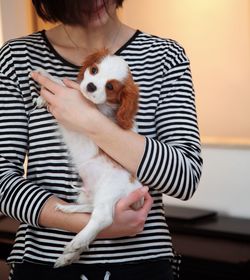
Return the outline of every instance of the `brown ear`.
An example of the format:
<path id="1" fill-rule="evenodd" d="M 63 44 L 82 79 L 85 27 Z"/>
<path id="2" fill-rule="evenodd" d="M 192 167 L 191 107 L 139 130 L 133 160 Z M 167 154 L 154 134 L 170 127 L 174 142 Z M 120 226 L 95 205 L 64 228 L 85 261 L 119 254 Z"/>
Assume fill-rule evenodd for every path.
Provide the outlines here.
<path id="1" fill-rule="evenodd" d="M 116 116 L 117 123 L 121 128 L 126 129 L 131 129 L 133 126 L 134 117 L 135 117 L 138 107 L 139 90 L 137 86 L 134 82 L 131 74 L 129 72 L 127 80 L 125 81 L 125 85 L 120 94 L 120 98 L 121 102 L 120 106 L 117 111 Z"/>
<path id="2" fill-rule="evenodd" d="M 104 48 L 97 51 L 87 56 L 83 62 L 78 75 L 77 80 L 80 82 L 82 79 L 83 81 L 84 73 L 88 67 L 89 67 L 95 63 L 99 63 L 104 57 L 110 53 L 108 49 L 106 48 Z"/>

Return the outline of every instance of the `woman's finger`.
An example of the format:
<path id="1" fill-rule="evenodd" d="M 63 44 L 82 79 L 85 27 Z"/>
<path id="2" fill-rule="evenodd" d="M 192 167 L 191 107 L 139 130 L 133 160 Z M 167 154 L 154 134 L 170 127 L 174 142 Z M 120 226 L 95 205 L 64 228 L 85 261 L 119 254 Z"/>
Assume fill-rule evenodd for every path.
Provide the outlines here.
<path id="1" fill-rule="evenodd" d="M 68 87 L 79 91 L 80 89 L 80 85 L 76 82 L 66 78 L 64 78 L 63 81 L 65 85 L 66 86 Z"/>
<path id="2" fill-rule="evenodd" d="M 144 197 L 144 203 L 142 207 L 139 211 L 141 211 L 147 216 L 149 211 L 150 211 L 151 208 L 153 203 L 153 199 L 148 192 L 147 192 Z"/>
<path id="3" fill-rule="evenodd" d="M 55 95 L 44 87 L 42 87 L 40 91 L 40 95 L 46 100 L 46 102 L 50 104 L 54 104 L 55 100 Z"/>
<path id="4" fill-rule="evenodd" d="M 53 81 L 47 77 L 41 74 L 40 73 L 35 71 L 30 73 L 30 76 L 43 87 L 47 89 L 52 93 L 55 94 L 61 90 L 62 88 L 62 86 L 57 83 L 58 82 Z"/>

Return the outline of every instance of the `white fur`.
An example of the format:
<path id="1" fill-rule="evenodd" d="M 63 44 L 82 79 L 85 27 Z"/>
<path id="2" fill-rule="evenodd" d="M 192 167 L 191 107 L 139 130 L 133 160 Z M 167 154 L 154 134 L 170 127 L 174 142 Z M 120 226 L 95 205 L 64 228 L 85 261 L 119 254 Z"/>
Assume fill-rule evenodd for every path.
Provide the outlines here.
<path id="1" fill-rule="evenodd" d="M 55 267 L 67 265 L 79 259 L 81 252 L 88 249 L 89 245 L 96 237 L 100 231 L 112 224 L 115 205 L 119 199 L 127 195 L 132 191 L 141 186 L 137 180 L 131 181 L 131 175 L 127 170 L 116 165 L 105 155 L 99 153 L 99 149 L 95 143 L 84 134 L 75 132 L 67 129 L 62 125 L 59 125 L 65 142 L 68 147 L 75 165 L 84 183 L 83 191 L 79 195 L 76 205 L 58 205 L 57 209 L 66 213 L 81 212 L 92 212 L 89 222 L 73 239 L 65 248 L 63 253 L 55 263 Z M 81 89 L 84 95 L 93 102 L 99 105 L 99 109 L 106 115 L 112 119 L 113 108 L 106 104 L 105 91 L 104 87 L 107 80 L 112 79 L 124 79 L 128 73 L 128 68 L 126 63 L 121 59 L 114 56 L 108 56 L 98 65 L 99 69 L 98 74 L 94 77 L 98 90 L 96 98 L 86 95 L 85 86 L 91 77 L 85 73 L 84 79 L 81 83 Z M 61 80 L 56 79 L 40 69 L 39 72 L 57 82 L 63 84 Z M 37 103 L 41 106 L 45 105 L 40 96 Z M 142 202 L 135 206 L 141 207 Z"/>

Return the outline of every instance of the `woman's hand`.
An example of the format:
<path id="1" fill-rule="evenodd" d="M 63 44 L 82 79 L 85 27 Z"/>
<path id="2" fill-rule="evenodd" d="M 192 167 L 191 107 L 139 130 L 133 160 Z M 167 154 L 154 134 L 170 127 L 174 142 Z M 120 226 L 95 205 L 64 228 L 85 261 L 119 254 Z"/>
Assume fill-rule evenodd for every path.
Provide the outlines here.
<path id="1" fill-rule="evenodd" d="M 138 234 L 143 231 L 146 220 L 149 212 L 152 206 L 153 201 L 152 197 L 148 194 L 148 187 L 143 187 L 134 191 L 126 197 L 121 199 L 116 205 L 114 219 L 113 224 L 101 232 L 98 236 L 98 238 L 115 238 L 127 236 L 133 236 Z M 140 200 L 144 197 L 144 203 L 141 209 L 137 210 L 132 209 L 131 205 Z"/>
<path id="2" fill-rule="evenodd" d="M 143 231 L 144 226 L 149 212 L 152 206 L 153 201 L 151 197 L 148 192 L 148 187 L 143 187 L 134 191 L 126 197 L 123 198 L 116 204 L 113 224 L 101 232 L 98 236 L 98 238 L 115 238 L 127 236 L 133 236 Z M 39 218 L 39 225 L 43 227 L 53 228 L 57 228 L 77 233 L 85 227 L 89 221 L 90 217 L 90 213 L 66 213 L 56 210 L 57 203 L 67 205 L 69 204 L 55 196 L 51 196 L 47 201 L 41 211 Z M 137 210 L 132 209 L 131 205 L 140 200 L 144 197 L 144 203 L 141 209 Z"/>
<path id="3" fill-rule="evenodd" d="M 87 128 L 83 125 L 86 124 L 87 126 L 92 117 L 92 113 L 97 112 L 95 105 L 88 101 L 80 92 L 79 84 L 73 81 L 66 79 L 63 80 L 65 86 L 63 86 L 37 72 L 32 72 L 31 75 L 32 78 L 41 85 L 41 89 L 40 93 L 43 98 L 47 101 L 48 105 L 48 109 L 55 118 L 61 123 L 65 126 L 73 130 L 78 131 L 82 131 Z"/>

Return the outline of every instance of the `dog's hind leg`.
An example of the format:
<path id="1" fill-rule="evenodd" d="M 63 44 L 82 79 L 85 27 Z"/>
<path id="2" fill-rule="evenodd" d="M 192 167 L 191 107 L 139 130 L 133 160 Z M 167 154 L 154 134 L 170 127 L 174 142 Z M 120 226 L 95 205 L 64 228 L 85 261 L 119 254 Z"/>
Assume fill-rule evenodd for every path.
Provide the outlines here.
<path id="1" fill-rule="evenodd" d="M 114 202 L 110 202 L 106 201 L 105 203 L 99 204 L 94 209 L 90 219 L 88 223 L 73 239 L 65 248 L 63 253 L 57 260 L 54 267 L 58 267 L 70 264 L 74 261 L 79 259 L 80 255 L 84 250 L 88 250 L 90 244 L 103 229 L 111 225 L 113 221 L 113 214 Z"/>
<path id="2" fill-rule="evenodd" d="M 73 204 L 69 205 L 57 204 L 55 209 L 65 213 L 77 213 L 75 212 L 82 213 L 91 213 L 93 210 L 93 205 L 87 204 L 88 205 Z"/>

